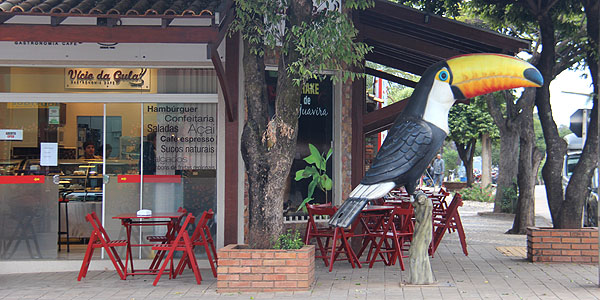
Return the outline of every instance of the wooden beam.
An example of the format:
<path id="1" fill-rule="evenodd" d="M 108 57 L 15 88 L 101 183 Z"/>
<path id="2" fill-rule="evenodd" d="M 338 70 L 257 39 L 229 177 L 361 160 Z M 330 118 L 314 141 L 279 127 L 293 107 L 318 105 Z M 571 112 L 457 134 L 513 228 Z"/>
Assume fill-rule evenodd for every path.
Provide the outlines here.
<path id="1" fill-rule="evenodd" d="M 213 64 L 220 84 L 224 99 L 226 112 L 227 121 L 230 122 L 234 120 L 233 112 L 232 107 L 231 98 L 229 94 L 229 86 L 228 82 L 226 78 L 226 74 L 216 46 L 215 44 L 209 44 L 210 57 Z"/>
<path id="2" fill-rule="evenodd" d="M 398 77 L 392 74 L 370 68 L 366 67 L 368 68 L 365 68 L 365 73 L 380 78 L 400 84 L 410 87 L 415 88 L 418 82 L 412 81 L 404 78 Z"/>
<path id="3" fill-rule="evenodd" d="M 239 34 L 236 34 L 231 37 L 226 38 L 226 59 L 225 63 L 226 71 L 225 78 L 228 83 L 231 107 L 233 114 L 233 120 L 225 123 L 225 199 L 225 210 L 222 214 L 224 217 L 224 245 L 238 243 L 238 229 L 239 225 L 238 212 L 245 208 L 238 206 L 238 189 L 239 183 L 238 176 L 240 171 L 238 164 L 240 152 L 239 145 L 240 144 L 238 110 L 239 92 L 238 88 L 239 84 L 239 57 L 240 41 Z"/>
<path id="4" fill-rule="evenodd" d="M 64 25 L 60 26 L 42 25 L 28 25 L 4 24 L 0 26 L 0 41 L 27 41 L 50 42 L 105 42 L 128 43 L 210 43 L 215 40 L 217 33 L 217 29 L 210 27 L 171 27 L 163 28 L 156 26 L 118 26 L 111 28 L 104 26 Z"/>
<path id="5" fill-rule="evenodd" d="M 406 99 L 383 108 L 376 110 L 364 115 L 363 122 L 363 131 L 365 136 L 383 131 L 389 129 L 397 117 L 404 109 L 408 103 L 407 99 Z"/>
<path id="6" fill-rule="evenodd" d="M 365 81 L 364 77 L 353 81 L 352 86 L 352 142 L 351 155 L 352 159 L 351 164 L 351 180 L 352 188 L 356 187 L 359 184 L 363 177 L 365 172 L 365 135 L 363 129 L 363 116 L 365 112 L 365 102 L 366 96 Z"/>
<path id="7" fill-rule="evenodd" d="M 471 25 L 430 14 L 387 1 L 376 0 L 374 8 L 369 8 L 368 11 L 380 14 L 378 18 L 383 19 L 391 18 L 401 20 L 412 23 L 418 26 L 422 26 L 442 32 L 454 35 L 460 35 L 461 37 L 502 49 L 502 53 L 513 54 L 518 53 L 520 49 L 528 49 L 530 45 L 528 41 L 508 36 L 488 30 L 481 29 Z M 427 19 L 424 17 L 428 15 Z"/>
<path id="8" fill-rule="evenodd" d="M 373 52 L 369 52 L 365 57 L 366 60 L 370 61 L 387 66 L 400 70 L 419 75 L 423 74 L 424 72 L 429 66 L 423 66 L 423 65 L 408 61 L 401 61 L 394 57 L 389 56 L 381 53 Z"/>
<path id="9" fill-rule="evenodd" d="M 370 39 L 377 40 L 401 49 L 406 49 L 414 52 L 425 53 L 429 57 L 435 58 L 435 60 L 441 60 L 464 53 L 460 52 L 455 49 L 450 48 L 428 42 L 424 39 L 415 38 L 413 36 L 400 33 L 382 30 L 378 28 L 373 27 L 368 24 L 364 24 L 360 33 L 366 39 Z"/>

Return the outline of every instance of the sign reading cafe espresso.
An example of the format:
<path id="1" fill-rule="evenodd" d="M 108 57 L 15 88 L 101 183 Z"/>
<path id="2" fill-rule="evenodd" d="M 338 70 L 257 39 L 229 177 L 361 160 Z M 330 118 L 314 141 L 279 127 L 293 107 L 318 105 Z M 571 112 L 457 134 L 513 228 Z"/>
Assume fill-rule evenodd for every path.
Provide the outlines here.
<path id="1" fill-rule="evenodd" d="M 111 89 L 126 90 L 130 89 L 141 90 L 150 90 L 150 73 L 148 69 L 144 68 L 65 68 L 65 89 Z"/>

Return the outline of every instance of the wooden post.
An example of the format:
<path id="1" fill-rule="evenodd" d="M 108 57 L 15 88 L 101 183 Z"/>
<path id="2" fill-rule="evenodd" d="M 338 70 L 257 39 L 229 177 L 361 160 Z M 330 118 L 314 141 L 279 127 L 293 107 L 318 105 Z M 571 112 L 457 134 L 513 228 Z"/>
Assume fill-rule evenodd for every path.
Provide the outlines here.
<path id="1" fill-rule="evenodd" d="M 435 283 L 429 259 L 428 249 L 432 239 L 432 203 L 423 192 L 418 192 L 413 203 L 415 214 L 415 227 L 413 237 L 409 251 L 409 260 L 410 264 L 408 280 L 408 284 L 418 284 L 422 285 Z"/>

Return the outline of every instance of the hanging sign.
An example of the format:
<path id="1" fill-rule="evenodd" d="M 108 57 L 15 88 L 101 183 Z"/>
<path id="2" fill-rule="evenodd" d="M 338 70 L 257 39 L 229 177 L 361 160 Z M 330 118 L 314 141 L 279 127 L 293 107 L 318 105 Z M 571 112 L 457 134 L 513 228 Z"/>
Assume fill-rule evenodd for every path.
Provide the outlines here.
<path id="1" fill-rule="evenodd" d="M 65 89 L 104 89 L 127 90 L 150 90 L 150 73 L 148 69 L 144 68 L 84 68 L 65 68 Z"/>
<path id="2" fill-rule="evenodd" d="M 0 140 L 7 140 L 22 141 L 23 139 L 23 130 L 17 129 L 0 129 Z"/>

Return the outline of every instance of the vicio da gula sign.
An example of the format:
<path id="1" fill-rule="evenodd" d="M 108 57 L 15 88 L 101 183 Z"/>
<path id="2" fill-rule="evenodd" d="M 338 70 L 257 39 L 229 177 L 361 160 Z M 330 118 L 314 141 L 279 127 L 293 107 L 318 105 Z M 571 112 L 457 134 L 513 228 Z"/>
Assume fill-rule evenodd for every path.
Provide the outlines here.
<path id="1" fill-rule="evenodd" d="M 133 89 L 138 90 L 149 90 L 151 77 L 148 69 L 144 68 L 65 68 L 65 89 L 110 89 L 129 90 Z"/>

